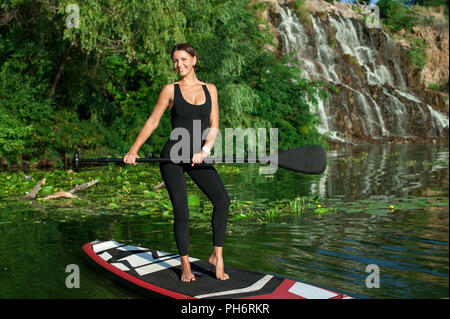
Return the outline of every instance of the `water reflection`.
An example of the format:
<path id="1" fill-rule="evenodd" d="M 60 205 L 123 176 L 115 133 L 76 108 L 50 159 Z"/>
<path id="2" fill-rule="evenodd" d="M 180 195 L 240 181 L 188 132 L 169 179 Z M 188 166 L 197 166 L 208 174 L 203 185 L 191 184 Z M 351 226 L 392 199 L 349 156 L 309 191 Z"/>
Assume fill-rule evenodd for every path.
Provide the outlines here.
<path id="1" fill-rule="evenodd" d="M 344 147 L 329 152 L 329 167 L 322 176 L 307 176 L 280 169 L 272 176 L 259 175 L 257 165 L 240 166 L 240 170 L 222 175 L 231 197 L 238 201 L 248 201 L 256 208 L 264 207 L 277 200 L 319 195 L 329 205 L 338 208 L 337 213 L 320 216 L 313 213 L 283 217 L 262 224 L 254 220 L 232 220 L 229 224 L 224 253 L 226 264 L 243 268 L 280 274 L 358 297 L 383 298 L 437 298 L 448 297 L 448 248 L 449 230 L 448 191 L 449 178 L 447 145 L 377 145 L 372 146 Z M 123 214 L 111 215 L 103 214 L 103 207 L 91 207 L 92 214 L 82 216 L 75 206 L 49 209 L 37 204 L 31 205 L 11 202 L 8 211 L 15 210 L 16 220 L 0 218 L 0 298 L 136 298 L 135 294 L 105 280 L 83 260 L 80 250 L 82 244 L 95 239 L 116 240 L 146 247 L 156 247 L 164 251 L 176 251 L 171 218 Z M 190 255 L 205 259 L 210 256 L 212 231 L 208 222 L 192 220 Z M 80 289 L 67 289 L 64 284 L 66 264 L 79 264 L 82 280 Z M 365 281 L 367 275 L 366 266 L 374 263 L 380 267 L 380 288 L 366 288 Z M 61 213 L 79 217 L 62 221 Z M 189 183 L 189 192 L 198 192 L 194 183 Z M 388 206 L 393 203 L 396 208 L 391 211 Z M 101 199 L 106 194 L 97 194 Z"/>
<path id="2" fill-rule="evenodd" d="M 257 229 L 252 233 L 246 235 L 244 241 L 237 235 L 230 238 L 232 244 L 240 247 L 238 255 L 249 256 L 245 266 L 271 272 L 280 273 L 324 286 L 368 297 L 379 298 L 440 298 L 448 296 L 448 202 L 448 147 L 432 145 L 374 145 L 370 146 L 344 147 L 329 152 L 329 167 L 323 176 L 306 182 L 303 176 L 289 172 L 278 172 L 276 177 L 267 185 L 277 197 L 313 196 L 318 194 L 339 208 L 339 213 L 318 219 L 311 215 L 287 220 L 284 224 L 274 223 Z M 381 288 L 369 289 L 365 286 L 366 268 L 369 264 L 379 265 L 381 274 Z M 379 208 L 394 203 L 405 208 L 398 212 Z M 344 208 L 355 204 L 359 207 L 352 214 Z M 425 200 L 436 201 L 436 205 L 421 205 Z"/>

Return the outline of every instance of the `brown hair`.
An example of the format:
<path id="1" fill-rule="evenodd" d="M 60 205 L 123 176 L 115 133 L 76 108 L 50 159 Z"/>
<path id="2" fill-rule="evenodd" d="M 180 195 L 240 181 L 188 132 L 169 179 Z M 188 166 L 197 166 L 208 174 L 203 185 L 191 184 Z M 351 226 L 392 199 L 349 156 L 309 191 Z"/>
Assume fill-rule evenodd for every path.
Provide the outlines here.
<path id="1" fill-rule="evenodd" d="M 198 60 L 199 60 L 197 51 L 195 49 L 193 46 L 187 43 L 179 43 L 173 47 L 171 54 L 171 58 L 173 58 L 173 53 L 178 50 L 182 50 L 188 53 L 193 57 L 194 57 L 198 58 L 196 64 L 193 66 L 195 70 L 196 69 L 198 68 Z"/>

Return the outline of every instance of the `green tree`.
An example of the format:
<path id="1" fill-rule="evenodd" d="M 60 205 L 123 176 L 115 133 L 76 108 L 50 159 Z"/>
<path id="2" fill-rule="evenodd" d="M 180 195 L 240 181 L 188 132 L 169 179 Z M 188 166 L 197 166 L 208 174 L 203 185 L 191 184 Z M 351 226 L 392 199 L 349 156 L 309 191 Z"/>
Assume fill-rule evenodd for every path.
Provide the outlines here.
<path id="1" fill-rule="evenodd" d="M 415 14 L 407 9 L 402 3 L 401 1 L 389 0 L 381 0 L 377 2 L 377 6 L 380 8 L 380 18 L 383 19 L 385 26 L 394 32 L 396 32 L 402 29 L 410 30 L 413 25 L 416 18 L 417 18 Z"/>
<path id="2" fill-rule="evenodd" d="M 121 156 L 126 152 L 151 112 L 163 85 L 175 81 L 178 75 L 172 71 L 170 52 L 175 43 L 189 42 L 197 48 L 200 54 L 198 77 L 203 81 L 215 83 L 218 88 L 222 127 L 267 127 L 276 125 L 282 127 L 280 137 L 284 147 L 318 141 L 320 137 L 314 127 L 316 120 L 309 110 L 306 98 L 319 88 L 318 84 L 299 80 L 299 69 L 289 67 L 286 60 L 278 61 L 273 54 L 263 48 L 264 44 L 271 43 L 273 36 L 257 27 L 264 21 L 258 20 L 256 13 L 269 4 L 239 0 L 202 0 L 188 1 L 180 0 L 152 1 L 86 0 L 78 2 L 75 12 L 70 0 L 6 0 L 0 7 L 0 125 L 0 156 L 3 160 L 28 162 L 50 158 L 59 166 L 76 151 L 84 155 Z M 144 155 L 158 152 L 170 133 L 170 117 L 166 114 L 150 140 L 141 148 Z M 78 12 L 79 25 L 74 25 L 75 19 L 70 19 Z"/>

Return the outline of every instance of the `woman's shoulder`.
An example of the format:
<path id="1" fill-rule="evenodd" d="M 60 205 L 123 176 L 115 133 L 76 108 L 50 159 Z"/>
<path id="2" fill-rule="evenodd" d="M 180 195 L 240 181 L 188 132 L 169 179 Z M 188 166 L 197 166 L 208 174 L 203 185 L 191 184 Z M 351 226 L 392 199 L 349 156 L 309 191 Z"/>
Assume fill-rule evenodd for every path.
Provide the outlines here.
<path id="1" fill-rule="evenodd" d="M 161 91 L 169 91 L 173 92 L 174 90 L 175 84 L 178 84 L 178 82 L 172 82 L 174 83 L 169 83 L 165 85 L 164 86 Z"/>
<path id="2" fill-rule="evenodd" d="M 174 93 L 174 83 L 169 83 L 165 85 L 164 86 L 160 92 L 160 96 L 162 96 L 170 100 L 173 97 Z"/>
<path id="3" fill-rule="evenodd" d="M 212 90 L 217 91 L 217 90 L 216 86 L 212 83 L 210 83 L 202 82 L 202 84 L 206 85 L 209 90 Z"/>

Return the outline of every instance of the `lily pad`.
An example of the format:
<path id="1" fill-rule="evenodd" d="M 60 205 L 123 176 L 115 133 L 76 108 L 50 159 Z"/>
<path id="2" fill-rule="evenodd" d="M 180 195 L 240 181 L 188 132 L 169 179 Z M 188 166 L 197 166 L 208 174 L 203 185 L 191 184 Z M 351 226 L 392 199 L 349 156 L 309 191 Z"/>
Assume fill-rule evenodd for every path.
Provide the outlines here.
<path id="1" fill-rule="evenodd" d="M 108 208 L 118 208 L 119 206 L 115 203 L 111 202 L 108 206 Z"/>
<path id="2" fill-rule="evenodd" d="M 200 200 L 194 195 L 188 195 L 188 206 L 200 206 Z"/>
<path id="3" fill-rule="evenodd" d="M 40 195 L 48 195 L 52 193 L 53 193 L 54 188 L 52 188 L 54 187 L 50 185 L 50 186 L 43 187 L 40 192 Z"/>
<path id="4" fill-rule="evenodd" d="M 322 214 L 327 213 L 329 212 L 329 208 L 318 208 L 313 211 L 317 214 Z"/>

